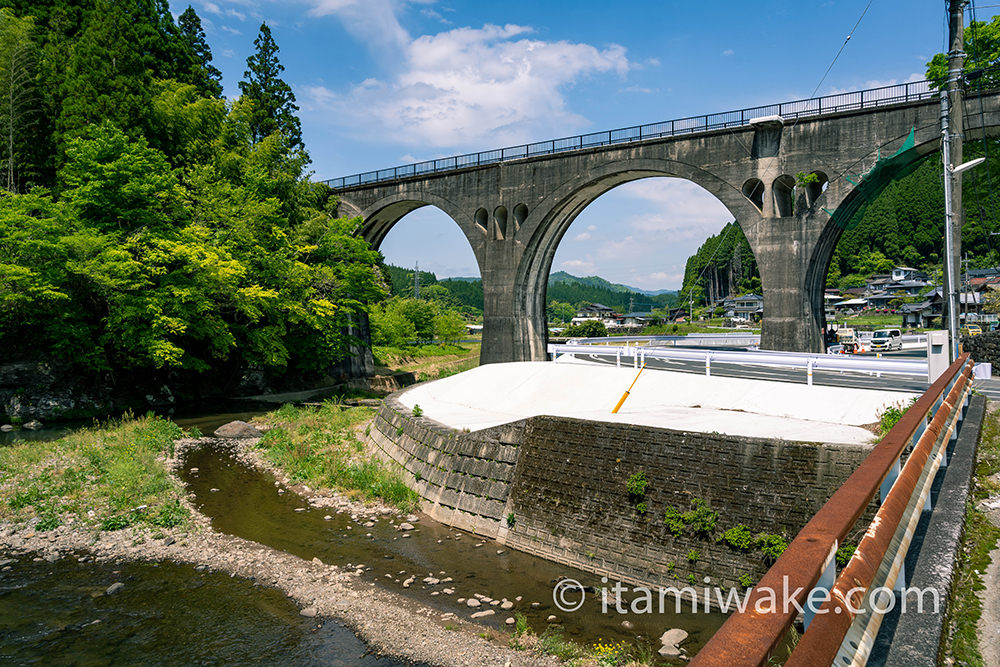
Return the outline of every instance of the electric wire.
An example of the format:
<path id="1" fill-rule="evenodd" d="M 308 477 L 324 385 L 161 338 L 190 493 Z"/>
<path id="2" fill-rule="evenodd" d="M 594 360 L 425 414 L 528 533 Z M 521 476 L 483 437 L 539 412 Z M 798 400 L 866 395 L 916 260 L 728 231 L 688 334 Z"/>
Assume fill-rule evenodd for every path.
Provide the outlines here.
<path id="1" fill-rule="evenodd" d="M 833 60 L 820 80 L 810 97 L 815 97 L 817 92 L 834 66 L 837 61 L 855 32 L 872 4 L 873 0 L 869 0 L 864 10 L 849 34 L 848 34 Z"/>

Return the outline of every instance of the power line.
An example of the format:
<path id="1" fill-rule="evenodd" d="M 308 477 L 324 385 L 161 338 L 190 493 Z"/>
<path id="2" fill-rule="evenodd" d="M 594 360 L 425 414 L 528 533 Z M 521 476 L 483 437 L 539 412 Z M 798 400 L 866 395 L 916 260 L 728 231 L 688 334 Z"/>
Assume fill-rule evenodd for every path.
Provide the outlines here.
<path id="1" fill-rule="evenodd" d="M 865 16 L 873 1 L 874 0 L 869 0 L 869 1 L 864 10 L 849 34 L 848 34 L 833 60 L 829 66 L 818 84 L 812 93 L 810 97 L 815 97 L 817 92 L 834 66 L 847 44 Z"/>

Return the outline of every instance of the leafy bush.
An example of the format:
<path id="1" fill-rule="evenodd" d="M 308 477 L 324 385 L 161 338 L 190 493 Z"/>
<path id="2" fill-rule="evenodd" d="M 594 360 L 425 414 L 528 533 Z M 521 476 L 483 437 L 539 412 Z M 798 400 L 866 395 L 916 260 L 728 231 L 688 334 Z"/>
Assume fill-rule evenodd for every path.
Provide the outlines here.
<path id="1" fill-rule="evenodd" d="M 644 471 L 638 471 L 629 476 L 626 482 L 626 489 L 630 497 L 641 498 L 645 496 L 646 491 L 648 484 Z"/>
<path id="2" fill-rule="evenodd" d="M 783 536 L 776 534 L 771 534 L 761 533 L 756 536 L 755 541 L 755 546 L 760 549 L 766 563 L 772 563 L 778 559 L 787 547 L 787 542 Z"/>
<path id="3" fill-rule="evenodd" d="M 837 565 L 841 567 L 846 566 L 853 556 L 857 548 L 855 545 L 845 544 L 838 548 L 835 558 L 836 558 Z"/>
<path id="4" fill-rule="evenodd" d="M 516 523 L 516 518 L 514 512 L 509 512 L 506 517 L 506 523 L 509 528 L 514 528 Z"/>
<path id="5" fill-rule="evenodd" d="M 741 587 L 745 588 L 749 588 L 754 584 L 754 580 L 752 576 L 747 573 L 742 573 L 739 578 L 739 583 Z"/>
<path id="6" fill-rule="evenodd" d="M 753 535 L 747 526 L 743 524 L 738 525 L 728 529 L 719 537 L 718 541 L 723 542 L 735 549 L 743 551 L 749 551 L 753 544 Z"/>
<path id="7" fill-rule="evenodd" d="M 424 413 L 423 409 L 418 404 L 414 404 L 412 411 L 412 416 L 420 418 Z"/>
<path id="8" fill-rule="evenodd" d="M 700 557 L 700 552 L 695 549 L 690 549 L 687 555 L 687 561 L 694 563 L 698 561 Z"/>
<path id="9" fill-rule="evenodd" d="M 715 528 L 718 517 L 717 513 L 709 507 L 706 501 L 699 498 L 692 500 L 693 509 L 683 515 L 684 522 L 692 531 L 697 536 L 709 536 Z"/>
<path id="10" fill-rule="evenodd" d="M 685 530 L 685 524 L 683 518 L 683 514 L 679 512 L 674 506 L 668 506 L 665 511 L 664 523 L 671 534 L 678 536 Z"/>
<path id="11" fill-rule="evenodd" d="M 645 515 L 647 511 L 648 507 L 646 502 L 640 502 L 636 505 L 636 509 L 639 515 Z"/>

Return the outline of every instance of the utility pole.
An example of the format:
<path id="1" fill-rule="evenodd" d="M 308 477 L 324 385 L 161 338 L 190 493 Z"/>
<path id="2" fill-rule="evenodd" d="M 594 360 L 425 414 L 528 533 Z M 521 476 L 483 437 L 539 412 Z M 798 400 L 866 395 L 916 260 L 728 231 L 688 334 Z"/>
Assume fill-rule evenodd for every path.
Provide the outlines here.
<path id="1" fill-rule="evenodd" d="M 957 325 L 957 300 L 958 268 L 961 257 L 962 204 L 960 171 L 955 169 L 954 165 L 962 165 L 962 137 L 964 109 L 961 84 L 961 75 L 964 64 L 964 10 L 967 0 L 949 0 L 949 33 L 948 74 L 946 84 L 941 93 L 942 154 L 944 172 L 945 216 L 945 245 L 944 290 L 947 308 L 945 312 L 951 339 L 952 360 L 956 357 L 958 340 Z"/>
<path id="2" fill-rule="evenodd" d="M 414 298 L 419 300 L 419 291 L 420 287 L 419 276 L 419 262 L 417 261 L 415 265 L 414 278 Z"/>

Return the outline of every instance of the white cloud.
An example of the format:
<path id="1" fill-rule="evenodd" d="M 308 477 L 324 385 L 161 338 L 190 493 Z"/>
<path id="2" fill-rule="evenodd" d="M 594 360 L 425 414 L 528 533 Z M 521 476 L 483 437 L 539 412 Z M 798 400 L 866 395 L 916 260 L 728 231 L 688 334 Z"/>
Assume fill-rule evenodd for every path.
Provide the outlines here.
<path id="1" fill-rule="evenodd" d="M 722 52 L 722 55 L 727 57 L 730 56 L 734 55 L 734 53 L 735 53 L 733 49 L 727 49 Z"/>
<path id="2" fill-rule="evenodd" d="M 581 241 L 590 240 L 593 236 L 588 232 L 582 232 L 574 237 L 574 241 Z"/>
<path id="3" fill-rule="evenodd" d="M 624 92 L 644 94 L 650 94 L 656 91 L 651 88 L 636 86 L 630 86 L 623 89 Z"/>
<path id="4" fill-rule="evenodd" d="M 222 56 L 226 58 L 232 58 L 236 55 L 234 50 L 232 49 L 224 49 L 221 53 Z"/>
<path id="5" fill-rule="evenodd" d="M 228 32 L 235 35 L 240 35 L 243 33 L 239 30 L 228 26 L 221 26 L 221 30 Z"/>
<path id="6" fill-rule="evenodd" d="M 202 6 L 204 11 L 210 13 L 222 16 L 223 12 L 221 8 L 214 2 L 205 2 Z"/>
<path id="7" fill-rule="evenodd" d="M 309 89 L 314 98 L 303 101 L 304 107 L 324 110 L 356 130 L 363 127 L 374 139 L 389 134 L 395 140 L 425 147 L 491 146 L 524 142 L 536 137 L 566 133 L 586 126 L 586 120 L 569 109 L 562 91 L 580 78 L 598 73 L 626 74 L 631 65 L 622 46 L 614 45 L 602 49 L 586 44 L 530 39 L 531 28 L 517 25 L 486 25 L 481 28 L 464 27 L 411 39 L 396 19 L 397 3 L 387 0 L 320 0 L 312 12 L 317 15 L 336 14 L 351 33 L 383 34 L 382 43 L 371 46 L 393 71 L 383 79 L 363 81 L 345 94 L 336 94 L 318 85 Z"/>
<path id="8" fill-rule="evenodd" d="M 830 95 L 844 93 L 864 89 L 871 89 L 897 85 L 902 83 L 917 82 L 925 80 L 925 75 L 922 73 L 914 72 L 901 81 L 895 78 L 884 80 L 869 80 L 855 87 L 843 88 L 835 88 L 826 93 Z"/>
<path id="9" fill-rule="evenodd" d="M 594 267 L 593 261 L 580 259 L 572 259 L 561 262 L 560 266 L 566 269 L 589 271 L 593 271 Z"/>
<path id="10" fill-rule="evenodd" d="M 399 1 L 391 0 L 315 0 L 311 15 L 319 17 L 323 16 L 334 15 L 341 20 L 349 31 L 369 44 L 373 44 L 380 48 L 389 47 L 402 48 L 410 41 L 410 37 L 398 20 Z"/>
<path id="11" fill-rule="evenodd" d="M 234 17 L 239 20 L 244 21 L 246 20 L 246 14 L 237 10 L 231 8 L 226 10 L 226 15 Z"/>

